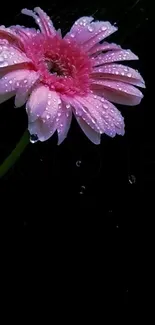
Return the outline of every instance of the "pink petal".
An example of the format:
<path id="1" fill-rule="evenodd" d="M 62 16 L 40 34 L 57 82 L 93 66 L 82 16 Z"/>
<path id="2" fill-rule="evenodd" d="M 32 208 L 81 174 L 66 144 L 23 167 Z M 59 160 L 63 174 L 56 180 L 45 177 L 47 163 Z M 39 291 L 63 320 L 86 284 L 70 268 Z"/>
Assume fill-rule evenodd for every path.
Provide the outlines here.
<path id="1" fill-rule="evenodd" d="M 29 121 L 28 125 L 28 129 L 31 135 L 35 134 L 41 142 L 43 142 L 47 140 L 53 135 L 56 130 L 56 125 L 55 121 L 50 125 L 44 122 L 44 119 L 40 118 L 39 118 L 33 122 L 31 122 Z"/>
<path id="2" fill-rule="evenodd" d="M 20 96 L 20 101 L 23 101 L 22 96 L 25 96 L 27 91 L 29 87 L 33 85 L 34 80 L 36 81 L 37 77 L 38 79 L 37 73 L 32 71 L 22 69 L 20 70 L 16 70 L 8 73 L 0 79 L 0 90 L 1 102 L 7 100 L 9 95 L 9 98 L 15 95 L 16 91 L 18 95 L 17 94 L 18 99 L 18 101 Z M 19 103 L 17 100 L 18 104 L 18 108 L 19 107 Z"/>
<path id="3" fill-rule="evenodd" d="M 75 23 L 68 34 L 65 37 L 65 39 L 69 39 L 67 40 L 73 39 L 79 44 L 83 44 L 85 52 L 86 51 L 87 51 L 97 43 L 105 38 L 115 31 L 117 30 L 117 28 L 112 26 L 109 22 L 92 22 L 93 18 L 91 17 L 83 17 L 78 20 Z"/>
<path id="4" fill-rule="evenodd" d="M 0 43 L 1 45 L 1 41 L 6 40 L 10 44 L 18 47 L 22 47 L 22 41 L 18 35 L 16 35 L 16 33 L 12 30 L 10 29 L 12 28 L 5 28 L 5 26 L 0 26 Z"/>
<path id="5" fill-rule="evenodd" d="M 34 122 L 36 120 L 40 117 L 45 120 L 45 124 L 49 124 L 47 123 L 53 121 L 56 116 L 61 104 L 61 101 L 59 96 L 56 92 L 52 91 L 49 90 L 49 88 L 43 85 L 38 85 L 33 91 L 27 103 L 26 107 L 30 122 Z"/>
<path id="6" fill-rule="evenodd" d="M 56 120 L 57 124 L 58 140 L 58 145 L 59 145 L 63 142 L 67 135 L 69 130 L 72 118 L 72 114 L 71 107 L 68 106 L 70 105 L 66 105 L 63 103 L 60 111 L 59 112 L 59 118 L 58 115 Z"/>
<path id="7" fill-rule="evenodd" d="M 122 130 L 123 130 L 122 134 L 124 134 L 124 123 L 123 119 L 119 111 L 110 103 L 103 98 L 99 97 L 95 95 L 88 95 L 87 97 L 78 99 L 87 109 L 88 111 L 93 117 L 100 129 L 99 133 L 105 133 L 110 136 L 113 137 L 118 133 L 116 127 Z"/>
<path id="8" fill-rule="evenodd" d="M 17 26 L 11 26 L 10 29 L 14 31 L 16 34 L 17 35 L 19 36 L 22 41 L 23 45 L 23 50 L 25 45 L 25 44 L 27 40 L 32 39 L 34 38 L 32 37 L 36 37 L 37 34 L 41 32 L 40 31 L 35 29 L 36 28 L 30 28 L 22 27 L 19 25 L 15 25 Z"/>
<path id="9" fill-rule="evenodd" d="M 119 51 L 110 51 L 104 54 L 102 54 L 96 57 L 91 59 L 92 60 L 92 64 L 93 66 L 97 66 L 109 63 L 118 61 L 131 60 L 138 60 L 138 57 L 133 53 L 129 50 L 121 50 Z"/>
<path id="10" fill-rule="evenodd" d="M 91 35 L 89 31 L 88 32 L 88 27 L 92 21 L 93 19 L 93 17 L 82 17 L 76 21 L 72 27 L 70 31 L 70 32 L 65 35 L 64 39 L 69 39 L 67 40 L 74 39 L 75 39 L 78 44 L 81 44 L 87 40 Z"/>
<path id="11" fill-rule="evenodd" d="M 145 88 L 145 83 L 139 72 L 133 69 L 122 65 L 116 64 L 108 64 L 110 65 L 106 65 L 94 68 L 92 73 L 92 77 L 95 79 L 100 79 L 100 78 L 116 80 L 133 84 L 134 85 Z"/>
<path id="12" fill-rule="evenodd" d="M 92 86 L 91 86 L 94 92 L 99 91 L 99 93 L 107 99 L 113 102 L 120 104 L 132 106 L 134 105 L 138 105 L 143 97 L 143 94 L 136 88 L 135 87 L 125 83 L 119 81 L 119 82 L 107 80 L 93 80 L 92 82 Z"/>
<path id="13" fill-rule="evenodd" d="M 85 123 L 94 131 L 97 133 L 105 133 L 110 136 L 112 137 L 116 135 L 116 133 L 124 135 L 124 121 L 120 113 L 115 107 L 114 105 L 107 101 L 103 98 L 96 95 L 90 94 L 84 97 L 76 96 L 72 99 L 69 100 L 71 104 L 74 108 L 75 116 L 79 124 L 80 121 L 81 123 L 81 119 L 85 122 L 83 128 L 85 125 Z M 89 130 L 89 127 L 85 132 L 86 134 Z"/>
<path id="14" fill-rule="evenodd" d="M 85 134 L 91 142 L 97 145 L 98 144 L 100 144 L 101 137 L 99 133 L 95 132 L 83 119 L 79 117 L 76 117 L 77 121 L 79 124 L 81 128 Z"/>
<path id="15" fill-rule="evenodd" d="M 118 45 L 113 43 L 103 42 L 105 43 L 95 45 L 94 47 L 89 50 L 89 55 L 94 55 L 92 54 L 96 55 L 100 52 L 107 51 L 115 50 L 119 50 L 122 48 Z"/>
<path id="16" fill-rule="evenodd" d="M 27 74 L 23 80 L 21 80 L 20 85 L 17 90 L 16 93 L 15 101 L 15 105 L 16 107 L 20 107 L 24 105 L 26 102 L 31 91 L 35 84 L 39 79 L 39 75 L 34 71 L 28 71 L 27 69 Z"/>
<path id="17" fill-rule="evenodd" d="M 108 22 L 95 22 L 97 23 L 92 23 L 91 26 L 93 25 L 92 29 L 93 28 L 95 29 L 95 33 L 91 32 L 92 33 L 92 37 L 88 39 L 88 41 L 83 44 L 83 50 L 87 52 L 89 52 L 92 47 L 113 33 L 117 30 L 117 28 L 113 26 Z"/>
<path id="18" fill-rule="evenodd" d="M 17 69 L 19 66 L 20 65 L 26 64 L 31 62 L 32 61 L 28 59 L 24 53 L 19 50 L 18 50 L 11 46 L 7 45 L 8 46 L 0 45 L 0 73 L 2 70 L 2 72 L 7 70 L 13 67 Z"/>
<path id="19" fill-rule="evenodd" d="M 21 12 L 26 15 L 31 16 L 35 19 L 36 23 L 39 25 L 40 29 L 43 34 L 55 36 L 56 35 L 56 31 L 50 19 L 47 15 L 41 8 L 37 7 L 33 10 L 39 15 L 37 16 L 32 10 L 24 9 Z"/>

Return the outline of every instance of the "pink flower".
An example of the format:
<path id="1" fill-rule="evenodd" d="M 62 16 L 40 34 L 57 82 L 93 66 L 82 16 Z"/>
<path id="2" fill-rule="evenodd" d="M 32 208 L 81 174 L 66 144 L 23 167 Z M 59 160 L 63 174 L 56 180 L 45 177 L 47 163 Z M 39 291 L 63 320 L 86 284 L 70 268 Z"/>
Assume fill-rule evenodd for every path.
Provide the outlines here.
<path id="1" fill-rule="evenodd" d="M 100 42 L 118 29 L 107 22 L 93 22 L 93 17 L 83 17 L 76 21 L 68 34 L 63 39 L 60 30 L 56 31 L 49 17 L 39 8 L 35 8 L 34 12 L 26 9 L 22 10 L 22 13 L 33 17 L 39 26 L 40 30 L 26 28 L 19 26 L 11 26 L 10 28 L 0 27 L 0 104 L 14 95 L 16 108 L 26 104 L 26 109 L 28 116 L 28 128 L 31 135 L 35 135 L 40 141 L 44 141 L 51 137 L 57 129 L 58 135 L 58 141 L 59 145 L 66 137 L 71 123 L 72 114 L 74 114 L 80 126 L 89 139 L 96 144 L 100 144 L 100 135 L 103 133 L 113 137 L 117 134 L 124 135 L 124 120 L 120 113 L 117 109 L 111 102 L 127 105 L 135 105 L 139 104 L 143 96 L 141 92 L 134 86 L 145 87 L 144 81 L 139 73 L 133 69 L 115 62 L 129 60 L 136 60 L 139 58 L 129 50 L 124 50 L 118 45 L 105 42 L 101 43 Z"/>

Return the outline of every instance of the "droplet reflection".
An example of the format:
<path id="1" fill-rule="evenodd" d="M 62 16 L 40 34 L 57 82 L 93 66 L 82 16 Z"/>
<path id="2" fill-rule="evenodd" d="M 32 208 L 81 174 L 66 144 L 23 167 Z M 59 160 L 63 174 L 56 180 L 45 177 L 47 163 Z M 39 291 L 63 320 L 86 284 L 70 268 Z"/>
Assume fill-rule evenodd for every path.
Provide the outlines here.
<path id="1" fill-rule="evenodd" d="M 30 142 L 34 144 L 35 143 L 38 141 L 38 137 L 37 134 L 32 134 L 30 137 Z"/>

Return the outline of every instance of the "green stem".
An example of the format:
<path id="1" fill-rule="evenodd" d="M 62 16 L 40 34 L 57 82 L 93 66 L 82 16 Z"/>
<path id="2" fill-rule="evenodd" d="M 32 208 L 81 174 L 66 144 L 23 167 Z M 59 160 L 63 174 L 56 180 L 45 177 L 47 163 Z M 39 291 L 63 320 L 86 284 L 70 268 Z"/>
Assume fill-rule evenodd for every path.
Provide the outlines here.
<path id="1" fill-rule="evenodd" d="M 30 141 L 30 136 L 28 130 L 26 130 L 20 140 L 15 148 L 11 153 L 4 161 L 0 166 L 0 178 L 4 176 L 8 171 L 15 163 L 17 161 L 24 150 L 29 143 Z"/>

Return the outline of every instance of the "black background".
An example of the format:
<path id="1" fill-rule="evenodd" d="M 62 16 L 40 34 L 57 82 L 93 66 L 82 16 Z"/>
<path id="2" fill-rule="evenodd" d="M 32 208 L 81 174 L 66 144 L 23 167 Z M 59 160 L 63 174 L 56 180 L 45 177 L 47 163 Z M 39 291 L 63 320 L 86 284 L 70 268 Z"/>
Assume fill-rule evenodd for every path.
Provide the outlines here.
<path id="1" fill-rule="evenodd" d="M 25 7 L 32 9 L 36 6 L 42 7 L 51 17 L 56 28 L 61 28 L 63 35 L 68 31 L 76 19 L 82 16 L 90 15 L 99 20 L 108 20 L 118 26 L 118 32 L 109 37 L 109 41 L 116 42 L 124 48 L 129 48 L 138 55 L 140 60 L 135 62 L 130 62 L 130 66 L 138 68 L 146 82 L 146 88 L 143 99 L 140 105 L 135 107 L 117 106 L 125 118 L 126 132 L 124 137 L 117 136 L 113 139 L 103 135 L 101 145 L 95 146 L 84 135 L 74 119 L 67 138 L 60 146 L 56 145 L 57 135 L 44 143 L 30 144 L 16 164 L 0 182 L 0 190 L 1 206 L 5 206 L 1 213 L 1 221 L 3 220 L 14 229 L 18 229 L 24 249 L 22 256 L 25 260 L 24 267 L 27 271 L 26 277 L 32 272 L 28 272 L 28 261 L 35 265 L 38 256 L 40 260 L 43 256 L 46 267 L 57 273 L 61 283 L 61 290 L 66 285 L 66 276 L 73 284 L 71 295 L 78 290 L 78 286 L 82 283 L 81 300 L 85 299 L 86 292 L 96 300 L 99 299 L 99 309 L 103 304 L 102 299 L 117 302 L 121 305 L 128 305 L 128 293 L 131 287 L 131 277 L 134 273 L 133 252 L 136 238 L 140 231 L 142 221 L 144 180 L 150 195 L 152 186 L 155 180 L 154 165 L 155 153 L 154 149 L 153 88 L 153 69 L 154 55 L 152 49 L 152 45 L 154 41 L 153 28 L 153 12 L 153 1 L 149 0 L 112 0 L 95 0 L 92 4 L 88 1 L 71 2 L 67 0 L 63 2 L 57 1 L 46 2 L 47 1 L 26 1 L 14 2 L 10 6 L 4 5 L 0 12 L 0 24 L 7 26 L 17 24 L 34 27 L 33 19 L 20 14 L 20 10 Z M 13 99 L 1 104 L 0 117 L 0 163 L 9 154 L 19 140 L 27 125 L 27 117 L 24 108 L 15 109 Z"/>

